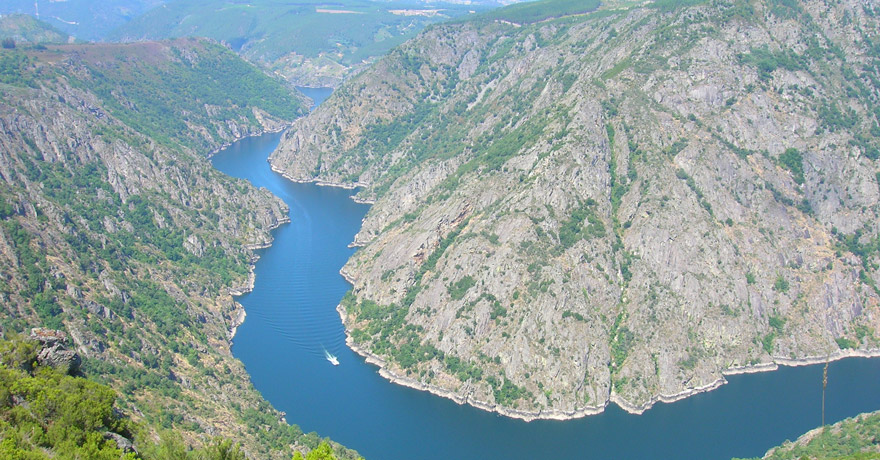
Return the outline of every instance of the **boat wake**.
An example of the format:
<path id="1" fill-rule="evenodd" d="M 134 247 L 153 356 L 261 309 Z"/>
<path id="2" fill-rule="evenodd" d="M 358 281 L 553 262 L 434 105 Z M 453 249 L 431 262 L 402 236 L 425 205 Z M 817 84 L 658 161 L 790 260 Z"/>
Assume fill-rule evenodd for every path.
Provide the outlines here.
<path id="1" fill-rule="evenodd" d="M 338 358 L 325 349 L 324 350 L 323 349 L 324 353 L 326 359 L 335 366 L 338 366 L 339 364 Z"/>

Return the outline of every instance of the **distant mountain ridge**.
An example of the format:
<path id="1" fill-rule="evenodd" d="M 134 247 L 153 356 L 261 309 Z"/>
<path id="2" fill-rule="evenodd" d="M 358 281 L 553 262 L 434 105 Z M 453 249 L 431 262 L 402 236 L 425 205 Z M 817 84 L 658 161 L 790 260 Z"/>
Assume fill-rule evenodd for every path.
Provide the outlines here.
<path id="1" fill-rule="evenodd" d="M 17 42 L 36 43 L 66 43 L 72 39 L 69 35 L 60 31 L 48 24 L 38 20 L 28 15 L 20 14 L 13 14 L 9 15 L 0 15 L 0 38 L 11 38 Z"/>
<path id="2" fill-rule="evenodd" d="M 704 1 L 609 2 L 593 12 L 573 11 L 571 2 L 556 0 L 501 9 L 467 20 L 432 26 L 338 90 L 308 118 L 295 122 L 270 162 L 292 179 L 361 185 L 360 199 L 375 201 L 355 242 L 363 246 L 342 270 L 355 286 L 341 305 L 352 347 L 382 366 L 386 378 L 520 418 L 566 418 L 601 411 L 610 400 L 633 412 L 723 384 L 725 373 L 753 371 L 850 355 L 876 355 L 880 349 L 880 187 L 880 21 L 880 9 L 861 1 L 718 0 Z"/>
<path id="3" fill-rule="evenodd" d="M 222 41 L 251 61 L 268 67 L 299 85 L 318 86 L 336 86 L 344 79 L 365 66 L 365 62 L 382 55 L 429 24 L 468 14 L 472 9 L 483 10 L 482 2 L 471 5 L 448 3 L 395 2 L 355 0 L 326 4 L 309 1 L 278 2 L 274 0 L 257 0 L 244 4 L 232 1 L 196 0 L 175 0 L 154 9 L 117 28 L 107 38 L 114 41 L 133 41 L 195 36 L 203 36 Z"/>
<path id="4" fill-rule="evenodd" d="M 0 14 L 14 13 L 31 15 L 81 40 L 88 41 L 99 41 L 111 30 L 152 8 L 161 4 L 166 0 L 122 0 L 106 1 L 84 0 L 45 1 L 33 0 L 4 0 L 0 5 Z"/>

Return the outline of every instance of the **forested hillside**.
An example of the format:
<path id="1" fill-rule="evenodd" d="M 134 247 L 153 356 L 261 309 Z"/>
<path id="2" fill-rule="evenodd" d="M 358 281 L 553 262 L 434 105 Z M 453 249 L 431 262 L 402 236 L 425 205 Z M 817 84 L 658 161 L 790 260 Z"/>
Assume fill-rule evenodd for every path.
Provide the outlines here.
<path id="1" fill-rule="evenodd" d="M 242 443 L 244 451 L 255 458 L 290 458 L 295 449 L 316 448 L 320 440 L 290 425 L 254 389 L 242 365 L 230 354 L 231 331 L 241 322 L 242 312 L 229 293 L 248 289 L 252 249 L 271 242 L 270 230 L 287 220 L 286 206 L 271 194 L 215 171 L 206 158 L 210 151 L 246 135 L 281 129 L 304 110 L 302 104 L 282 83 L 268 77 L 224 47 L 210 41 L 190 39 L 171 42 L 124 45 L 77 45 L 22 47 L 0 51 L 0 221 L 0 324 L 4 333 L 26 333 L 36 325 L 66 331 L 87 375 L 113 388 L 119 395 L 118 407 L 151 434 L 167 429 L 179 434 L 185 446 L 210 444 L 216 436 Z"/>

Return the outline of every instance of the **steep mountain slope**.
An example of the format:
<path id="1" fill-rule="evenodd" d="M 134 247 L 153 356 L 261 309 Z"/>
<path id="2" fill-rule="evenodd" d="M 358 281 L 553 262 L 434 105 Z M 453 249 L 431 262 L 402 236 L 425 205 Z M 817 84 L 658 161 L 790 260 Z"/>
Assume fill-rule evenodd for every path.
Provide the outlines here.
<path id="1" fill-rule="evenodd" d="M 740 372 L 878 350 L 878 249 L 880 98 L 880 9 L 862 1 L 714 0 L 608 7 L 592 13 L 571 10 L 571 1 L 551 1 L 462 22 L 431 27 L 337 91 L 327 102 L 288 131 L 271 164 L 292 179 L 361 185 L 360 198 L 375 201 L 355 242 L 364 246 L 343 269 L 355 286 L 341 307 L 353 347 L 383 365 L 386 377 L 511 416 L 561 418 L 599 411 L 611 400 L 632 411 L 719 385 L 725 372 Z"/>
<path id="2" fill-rule="evenodd" d="M 278 422 L 282 417 L 254 390 L 242 365 L 229 351 L 231 332 L 241 320 L 242 308 L 233 301 L 229 292 L 247 289 L 252 249 L 271 242 L 269 231 L 287 219 L 285 204 L 270 194 L 216 172 L 204 156 L 209 150 L 248 134 L 280 129 L 304 109 L 283 84 L 266 76 L 220 45 L 204 40 L 184 40 L 132 45 L 70 45 L 0 51 L 0 241 L 0 322 L 4 331 L 25 332 L 38 325 L 65 329 L 85 362 L 87 373 L 103 380 L 121 393 L 123 410 L 155 430 L 172 429 L 193 445 L 220 436 L 240 441 L 251 455 L 261 458 L 290 458 L 293 445 L 317 445 L 317 436 L 304 437 L 297 427 Z"/>

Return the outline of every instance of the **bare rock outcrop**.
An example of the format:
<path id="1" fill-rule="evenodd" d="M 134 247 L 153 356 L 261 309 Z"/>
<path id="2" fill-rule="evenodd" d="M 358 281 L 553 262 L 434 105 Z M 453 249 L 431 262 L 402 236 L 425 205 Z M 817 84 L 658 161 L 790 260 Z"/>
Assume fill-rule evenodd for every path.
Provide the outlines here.
<path id="1" fill-rule="evenodd" d="M 40 365 L 52 367 L 66 374 L 76 374 L 79 370 L 82 361 L 80 356 L 74 351 L 67 349 L 65 342 L 68 336 L 62 331 L 52 330 L 40 328 L 33 328 L 31 332 L 30 338 L 39 342 L 41 347 L 37 354 L 37 361 Z"/>

